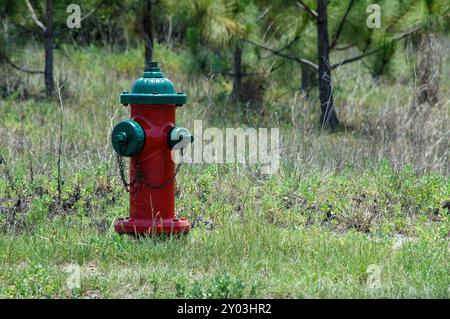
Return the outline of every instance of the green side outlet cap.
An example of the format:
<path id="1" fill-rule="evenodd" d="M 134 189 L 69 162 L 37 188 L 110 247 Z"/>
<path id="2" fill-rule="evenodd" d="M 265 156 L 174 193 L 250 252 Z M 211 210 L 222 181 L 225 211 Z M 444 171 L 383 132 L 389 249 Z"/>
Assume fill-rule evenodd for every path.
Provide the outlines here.
<path id="1" fill-rule="evenodd" d="M 129 119 L 119 122 L 114 128 L 111 136 L 112 144 L 114 149 L 118 155 L 127 157 L 135 155 L 142 151 L 145 143 L 145 133 L 143 128 L 134 120 Z"/>

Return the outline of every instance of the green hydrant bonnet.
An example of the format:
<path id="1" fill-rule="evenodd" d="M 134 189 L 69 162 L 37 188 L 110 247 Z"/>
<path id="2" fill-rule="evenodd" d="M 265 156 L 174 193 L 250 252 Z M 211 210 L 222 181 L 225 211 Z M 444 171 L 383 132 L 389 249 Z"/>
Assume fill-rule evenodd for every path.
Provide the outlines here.
<path id="1" fill-rule="evenodd" d="M 160 70 L 156 61 L 150 61 L 145 71 L 143 77 L 137 80 L 134 84 L 131 92 L 123 92 L 120 96 L 120 103 L 125 105 L 132 104 L 162 104 L 181 105 L 186 104 L 187 100 L 186 94 L 176 92 L 172 81 L 164 77 L 164 75 Z"/>

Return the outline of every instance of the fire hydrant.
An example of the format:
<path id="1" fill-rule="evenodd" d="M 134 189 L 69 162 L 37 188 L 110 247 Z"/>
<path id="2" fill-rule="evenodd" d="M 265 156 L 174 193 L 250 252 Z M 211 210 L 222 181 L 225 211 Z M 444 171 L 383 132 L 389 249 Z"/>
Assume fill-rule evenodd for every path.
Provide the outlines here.
<path id="1" fill-rule="evenodd" d="M 119 233 L 138 234 L 179 234 L 188 233 L 190 229 L 190 224 L 185 218 L 175 218 L 175 177 L 176 173 L 174 152 L 193 142 L 193 137 L 187 129 L 175 126 L 175 112 L 177 107 L 186 103 L 187 99 L 186 94 L 176 92 L 173 84 L 160 70 L 157 63 L 152 61 L 148 63 L 143 76 L 135 82 L 131 92 L 123 92 L 120 96 L 120 103 L 126 106 L 131 105 L 131 119 L 122 120 L 113 129 L 111 138 L 113 147 L 117 154 L 123 182 L 127 184 L 130 194 L 130 218 L 119 218 L 115 223 L 115 231 Z M 124 178 L 122 157 L 130 157 L 130 182 L 126 183 Z"/>

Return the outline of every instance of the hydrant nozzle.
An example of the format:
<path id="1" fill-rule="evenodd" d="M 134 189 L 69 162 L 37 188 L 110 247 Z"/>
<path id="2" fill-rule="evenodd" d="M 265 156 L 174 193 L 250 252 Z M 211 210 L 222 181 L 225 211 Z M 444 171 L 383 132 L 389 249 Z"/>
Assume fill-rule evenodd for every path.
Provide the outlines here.
<path id="1" fill-rule="evenodd" d="M 169 138 L 169 145 L 171 149 L 180 149 L 184 148 L 189 144 L 193 143 L 194 139 L 194 138 L 190 132 L 185 128 L 181 127 L 174 127 L 170 132 L 168 136 Z"/>

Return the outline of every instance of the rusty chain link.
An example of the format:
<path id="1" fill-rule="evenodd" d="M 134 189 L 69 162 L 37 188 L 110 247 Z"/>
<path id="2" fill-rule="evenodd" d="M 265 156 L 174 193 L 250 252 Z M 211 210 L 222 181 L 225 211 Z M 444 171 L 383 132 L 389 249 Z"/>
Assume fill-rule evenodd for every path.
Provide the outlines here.
<path id="1" fill-rule="evenodd" d="M 129 188 L 130 184 L 126 181 L 125 174 L 125 169 L 123 159 L 120 155 L 116 154 L 116 157 L 119 170 L 120 177 L 123 185 L 126 191 L 129 192 L 130 190 Z"/>
<path id="2" fill-rule="evenodd" d="M 125 172 L 125 166 L 123 161 L 123 157 L 117 154 L 116 156 L 121 180 L 126 192 L 130 192 L 130 184 L 137 185 L 142 185 L 150 189 L 160 189 L 165 187 L 169 185 L 175 181 L 178 172 L 182 165 L 181 161 L 177 165 L 173 177 L 160 184 L 153 184 L 146 180 L 145 177 L 140 168 L 139 163 L 136 159 L 135 164 L 135 177 L 133 181 L 129 183 L 126 181 Z M 185 149 L 181 148 L 181 155 L 182 157 Z"/>

